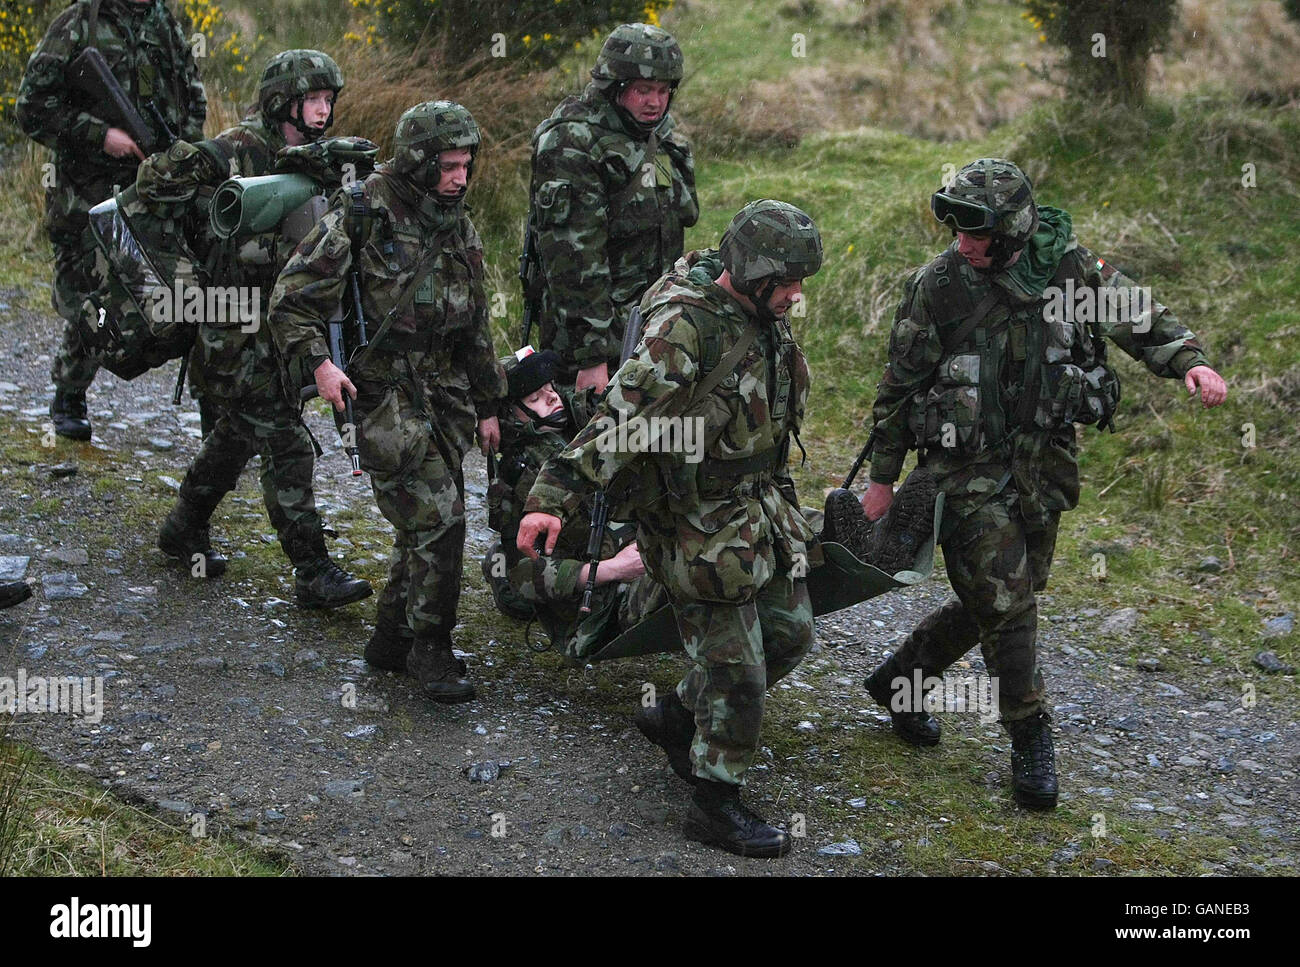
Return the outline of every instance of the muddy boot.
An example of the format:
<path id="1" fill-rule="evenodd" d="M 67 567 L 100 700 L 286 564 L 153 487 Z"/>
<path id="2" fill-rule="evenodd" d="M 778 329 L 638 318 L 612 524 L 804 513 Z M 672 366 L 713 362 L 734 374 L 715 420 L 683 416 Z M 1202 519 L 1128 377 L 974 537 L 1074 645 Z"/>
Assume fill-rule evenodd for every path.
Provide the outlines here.
<path id="1" fill-rule="evenodd" d="M 295 573 L 295 595 L 300 606 L 306 609 L 333 609 L 359 601 L 371 595 L 372 588 L 368 581 L 353 577 L 327 556 L 321 556 L 297 567 Z"/>
<path id="2" fill-rule="evenodd" d="M 56 389 L 49 411 L 57 435 L 80 441 L 90 441 L 92 433 L 88 415 L 85 390 L 64 390 Z"/>
<path id="3" fill-rule="evenodd" d="M 407 673 L 407 658 L 414 642 L 414 635 L 409 626 L 385 621 L 381 615 L 373 633 L 364 650 L 364 658 L 367 663 L 378 668 L 399 673 Z"/>
<path id="4" fill-rule="evenodd" d="M 841 544 L 860 560 L 866 560 L 870 545 L 872 526 L 865 516 L 858 498 L 849 489 L 835 488 L 827 497 L 824 509 L 824 525 L 820 537 L 821 541 Z"/>
<path id="5" fill-rule="evenodd" d="M 1058 796 L 1058 783 L 1049 715 L 1042 711 L 1029 718 L 1003 722 L 1012 740 L 1012 782 L 1014 798 L 1019 805 L 1032 809 L 1055 809 Z"/>
<path id="6" fill-rule="evenodd" d="M 674 772 L 685 782 L 694 784 L 699 781 L 692 771 L 690 752 L 696 729 L 693 715 L 684 706 L 673 689 L 653 706 L 639 708 L 634 716 L 634 723 L 646 738 L 663 749 Z"/>
<path id="7" fill-rule="evenodd" d="M 449 634 L 428 638 L 416 637 L 405 662 L 408 673 L 417 680 L 425 696 L 433 701 L 445 704 L 455 704 L 472 700 L 476 694 L 473 684 L 468 680 L 466 663 L 454 656 Z"/>
<path id="8" fill-rule="evenodd" d="M 31 587 L 26 581 L 18 581 L 14 582 L 7 582 L 0 584 L 0 609 L 11 607 L 20 603 L 31 597 L 33 592 Z"/>
<path id="9" fill-rule="evenodd" d="M 745 857 L 773 858 L 783 856 L 792 849 L 792 839 L 789 833 L 770 825 L 740 801 L 739 786 L 703 779 L 697 781 L 691 808 L 683 824 L 683 831 L 687 838 Z"/>
<path id="10" fill-rule="evenodd" d="M 499 576 L 492 573 L 498 560 L 503 560 L 498 555 L 502 554 L 500 541 L 493 544 L 481 562 L 481 570 L 485 581 L 492 594 L 496 608 L 503 614 L 514 619 L 525 621 L 533 619 L 536 613 L 534 607 L 516 593 L 505 576 Z"/>
<path id="11" fill-rule="evenodd" d="M 912 568 L 919 550 L 934 536 L 934 512 L 937 493 L 937 483 L 933 473 L 923 468 L 916 468 L 897 492 L 887 513 L 870 527 L 869 547 L 862 559 L 889 575 Z"/>
<path id="12" fill-rule="evenodd" d="M 893 699 L 895 695 L 894 681 L 903 675 L 892 655 L 874 671 L 864 682 L 866 689 L 874 700 L 888 710 L 894 731 L 908 743 L 918 746 L 932 746 L 940 743 L 941 729 L 939 721 L 919 704 L 924 696 L 913 696 L 913 701 L 920 710 L 893 711 Z M 909 689 L 913 679 L 908 677 Z M 929 676 L 923 672 L 922 679 Z"/>
<path id="13" fill-rule="evenodd" d="M 204 511 L 180 497 L 165 519 L 159 533 L 158 546 L 165 554 L 178 559 L 195 577 L 216 578 L 224 574 L 228 563 L 226 558 L 212 548 L 211 543 L 209 521 L 211 511 Z M 195 555 L 202 555 L 202 560 L 195 559 Z"/>

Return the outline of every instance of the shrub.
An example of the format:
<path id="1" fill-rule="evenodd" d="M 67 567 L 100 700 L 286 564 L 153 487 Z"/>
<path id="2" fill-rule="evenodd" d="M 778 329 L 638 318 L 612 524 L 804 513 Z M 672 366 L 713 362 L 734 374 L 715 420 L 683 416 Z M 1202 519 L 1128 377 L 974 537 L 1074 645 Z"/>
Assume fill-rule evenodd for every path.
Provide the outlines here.
<path id="1" fill-rule="evenodd" d="M 360 14 L 359 32 L 350 32 L 349 38 L 369 45 L 385 41 L 408 48 L 434 43 L 443 47 L 457 58 L 487 55 L 533 65 L 554 63 L 562 54 L 590 39 L 603 37 L 603 33 L 620 23 L 641 21 L 658 24 L 659 13 L 673 4 L 670 0 L 484 0 L 348 0 Z"/>
<path id="2" fill-rule="evenodd" d="M 1144 100 L 1147 81 L 1147 67 L 1151 54 L 1161 49 L 1168 38 L 1176 13 L 1176 0 L 1091 0 L 1085 3 L 1074 0 L 1023 0 L 1027 9 L 1022 14 L 1039 32 L 1039 40 L 1063 47 L 1072 90 L 1078 93 L 1113 97 L 1127 104 L 1139 104 Z"/>

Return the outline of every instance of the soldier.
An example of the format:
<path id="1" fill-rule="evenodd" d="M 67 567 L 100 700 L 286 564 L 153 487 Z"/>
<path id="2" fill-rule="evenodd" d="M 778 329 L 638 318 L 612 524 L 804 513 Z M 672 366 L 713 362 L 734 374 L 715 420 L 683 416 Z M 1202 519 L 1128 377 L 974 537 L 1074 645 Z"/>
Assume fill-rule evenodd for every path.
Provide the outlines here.
<path id="1" fill-rule="evenodd" d="M 567 522 L 552 556 L 537 561 L 520 553 L 515 543 L 525 501 L 540 469 L 551 456 L 561 451 L 593 415 L 598 397 L 591 388 L 575 393 L 554 385 L 555 354 L 526 348 L 502 360 L 508 379 L 508 398 L 500 413 L 501 440 L 500 469 L 488 492 L 489 523 L 502 537 L 484 558 L 483 571 L 499 610 L 512 617 L 540 620 L 555 646 L 571 661 L 579 662 L 667 601 L 662 588 L 647 575 L 635 541 L 635 525 L 611 520 L 604 535 L 589 612 L 580 611 L 588 583 L 590 564 L 588 553 L 591 530 L 588 517 L 580 513 Z"/>
<path id="2" fill-rule="evenodd" d="M 1075 242 L 1068 212 L 1035 204 L 1029 179 L 1010 161 L 983 158 L 961 169 L 952 184 L 933 194 L 932 211 L 956 236 L 950 248 L 909 277 L 893 325 L 887 366 L 873 409 L 871 482 L 861 501 L 866 516 L 874 521 L 889 508 L 906 451 L 918 449 L 920 463 L 934 472 L 947 501 L 940 540 L 955 598 L 928 616 L 865 683 L 873 698 L 890 708 L 894 729 L 909 743 L 928 746 L 940 741 L 939 723 L 919 705 L 896 712 L 889 701 L 900 680 L 936 676 L 978 643 L 995 680 L 1002 721 L 1012 738 L 1013 791 L 1017 803 L 1030 808 L 1054 808 L 1058 790 L 1049 718 L 1036 657 L 1036 592 L 1045 588 L 1061 512 L 1076 506 L 1079 488 L 1075 423 L 1108 425 L 1119 396 L 1118 379 L 1105 363 L 1105 335 L 1158 376 L 1180 379 L 1208 408 L 1224 402 L 1226 384 L 1208 364 L 1194 334 L 1122 273 Z M 1087 299 L 1063 300 L 1070 294 L 1091 296 L 1093 307 L 1115 306 L 1116 312 L 1089 312 Z"/>
<path id="3" fill-rule="evenodd" d="M 635 717 L 639 729 L 667 752 L 676 769 L 688 754 L 695 795 L 684 829 L 687 837 L 743 856 L 784 856 L 793 843 L 788 833 L 768 824 L 739 800 L 739 790 L 758 749 L 766 689 L 795 667 L 813 642 L 813 615 L 805 582 L 814 532 L 801 512 L 786 465 L 790 440 L 802 424 L 809 385 L 807 363 L 792 335 L 785 313 L 801 298 L 802 280 L 818 271 L 823 256 L 820 235 L 808 215 L 784 202 L 767 200 L 750 203 L 734 217 L 717 250 L 689 253 L 643 297 L 641 307 L 647 321 L 643 341 L 614 377 L 595 417 L 564 451 L 547 461 L 529 495 L 516 542 L 521 551 L 535 558 L 539 538 L 551 554 L 565 522 L 581 512 L 584 493 L 597 485 L 629 494 L 616 518 L 636 520 L 638 546 L 649 574 L 666 589 L 693 669 L 664 699 Z M 684 445 L 689 435 L 703 442 L 702 451 Z M 621 481 L 634 474 L 638 489 Z"/>
<path id="4" fill-rule="evenodd" d="M 241 240 L 237 251 L 224 251 L 215 239 L 203 237 L 200 251 L 211 252 L 212 284 L 256 290 L 259 317 L 255 328 L 205 321 L 199 325 L 193 357 L 194 380 L 216 414 L 216 421 L 182 482 L 178 499 L 160 528 L 159 547 L 189 567 L 195 553 L 205 557 L 204 576 L 220 577 L 228 561 L 211 547 L 209 519 L 224 496 L 237 486 L 240 474 L 255 452 L 262 455 L 261 485 L 268 516 L 295 571 L 295 598 L 306 608 L 336 608 L 370 596 L 370 583 L 350 576 L 330 558 L 313 491 L 314 450 L 312 438 L 302 421 L 298 394 L 287 386 L 265 316 L 278 270 L 286 258 L 277 230 L 261 236 Z M 211 165 L 205 181 L 213 187 L 230 177 L 271 174 L 279 151 L 319 139 L 333 121 L 333 104 L 345 81 L 331 57 L 315 50 L 289 50 L 271 57 L 259 82 L 257 111 L 199 149 L 181 143 L 143 163 L 137 183 L 142 199 L 175 198 L 172 175 L 189 162 L 200 163 L 206 152 L 227 160 L 227 167 Z"/>
<path id="5" fill-rule="evenodd" d="M 690 147 L 667 110 L 683 74 L 682 51 L 671 35 L 657 26 L 638 23 L 618 26 L 604 43 L 583 95 L 565 99 L 533 133 L 530 225 L 540 263 L 541 346 L 561 356 L 560 383 L 603 391 L 618 362 L 626 313 L 648 287 L 670 269 L 683 252 L 684 229 L 695 224 L 699 213 Z"/>
<path id="6" fill-rule="evenodd" d="M 405 112 L 396 126 L 393 158 L 361 182 L 363 207 L 370 213 L 361 227 L 348 224 L 357 214 L 348 193 L 340 193 L 281 273 L 272 300 L 270 323 L 278 345 L 339 411 L 346 391 L 355 401 L 357 444 L 381 512 L 397 530 L 388 583 L 379 598 L 375 632 L 365 650 L 366 660 L 380 668 L 410 671 L 430 699 L 450 704 L 474 698 L 464 662 L 454 658 L 451 638 L 461 586 L 465 522 L 462 462 L 476 429 L 483 448 L 495 449 L 500 441 L 496 407 L 505 392 L 505 377 L 493 351 L 483 279 L 483 248 L 463 202 L 480 140 L 479 129 L 468 111 L 458 103 L 441 101 L 421 103 Z M 354 354 L 346 375 L 329 361 L 322 323 L 339 303 L 353 259 L 349 227 L 363 239 L 359 257 L 363 308 L 372 326 L 368 348 Z"/>
<path id="7" fill-rule="evenodd" d="M 53 306 L 66 321 L 62 343 L 50 371 L 56 389 L 50 410 L 56 434 L 77 440 L 91 439 L 85 392 L 99 368 L 94 353 L 82 344 L 76 321 L 83 301 L 96 286 L 87 273 L 94 258 L 94 243 L 86 224 L 89 209 L 135 179 L 136 167 L 146 156 L 131 135 L 105 118 L 106 97 L 94 98 L 68 83 L 69 66 L 92 42 L 103 54 L 113 74 L 158 143 L 167 146 L 174 139 L 200 139 L 206 114 L 206 99 L 194 59 L 180 27 L 165 3 L 147 0 L 78 0 L 54 20 L 29 60 L 16 102 L 17 118 L 24 132 L 55 152 L 55 179 L 46 191 L 47 225 L 55 256 Z"/>

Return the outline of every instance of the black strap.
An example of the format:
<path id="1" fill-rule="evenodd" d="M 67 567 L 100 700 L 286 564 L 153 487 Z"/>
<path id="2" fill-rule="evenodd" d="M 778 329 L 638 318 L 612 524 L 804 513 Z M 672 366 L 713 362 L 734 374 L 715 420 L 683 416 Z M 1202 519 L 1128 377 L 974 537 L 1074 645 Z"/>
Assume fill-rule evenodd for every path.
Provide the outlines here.
<path id="1" fill-rule="evenodd" d="M 747 457 L 736 459 L 729 459 L 710 458 L 703 461 L 701 467 L 705 476 L 719 478 L 732 478 L 761 473 L 777 465 L 782 448 L 776 447 Z"/>
<path id="2" fill-rule="evenodd" d="M 951 339 L 942 345 L 942 351 L 941 362 L 952 354 L 984 319 L 1001 298 L 1002 290 L 996 286 L 992 286 L 989 292 L 977 305 L 971 314 Z"/>
<path id="3" fill-rule="evenodd" d="M 734 372 L 747 352 L 759 335 L 757 322 L 751 319 L 741 337 L 723 357 L 715 368 L 711 370 L 697 386 L 692 395 L 692 405 L 701 400 L 715 389 L 725 379 Z"/>

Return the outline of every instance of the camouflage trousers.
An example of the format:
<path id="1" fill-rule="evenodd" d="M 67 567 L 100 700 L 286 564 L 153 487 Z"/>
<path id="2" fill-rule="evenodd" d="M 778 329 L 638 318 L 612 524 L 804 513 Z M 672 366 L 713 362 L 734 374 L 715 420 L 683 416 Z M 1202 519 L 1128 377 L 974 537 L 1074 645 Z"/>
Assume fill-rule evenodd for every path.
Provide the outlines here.
<path id="1" fill-rule="evenodd" d="M 216 415 L 215 423 L 205 439 L 181 486 L 180 497 L 203 514 L 210 515 L 225 495 L 236 488 L 240 474 L 254 454 L 262 455 L 260 480 L 266 512 L 286 555 L 296 567 L 325 555 L 323 527 L 314 502 L 313 477 L 315 454 L 311 437 L 299 416 L 276 390 L 273 397 L 233 400 L 208 396 L 203 401 Z"/>
<path id="2" fill-rule="evenodd" d="M 379 510 L 397 531 L 390 561 L 388 582 L 378 598 L 378 615 L 397 626 L 409 626 L 417 638 L 448 636 L 454 626 L 462 582 L 462 562 L 466 528 L 461 456 L 453 447 L 440 448 L 432 439 L 420 462 L 405 474 L 390 476 L 371 471 L 372 488 Z"/>
<path id="3" fill-rule="evenodd" d="M 766 690 L 797 666 L 813 642 L 813 612 L 805 581 L 782 575 L 773 578 L 753 601 L 740 605 L 696 601 L 672 602 L 679 632 L 694 666 L 677 686 L 678 697 L 695 715 L 696 735 L 690 751 L 695 776 L 739 786 L 758 752 Z"/>
<path id="4" fill-rule="evenodd" d="M 997 677 L 999 709 L 1004 722 L 1029 717 L 1041 710 L 1046 690 L 1036 661 L 1037 593 L 1045 588 L 1054 551 L 1060 516 L 1059 510 L 1031 516 L 1047 521 L 1045 527 L 1028 527 L 1015 489 L 1008 488 L 962 519 L 942 545 L 947 573 L 956 597 L 923 619 L 898 649 L 894 659 L 900 675 L 909 676 L 918 668 L 924 676 L 937 675 L 979 644 L 990 675 Z"/>
<path id="5" fill-rule="evenodd" d="M 53 284 L 53 305 L 56 312 L 65 320 L 61 342 L 53 357 L 51 379 L 57 388 L 64 391 L 83 391 L 90 386 L 99 368 L 99 363 L 96 352 L 83 344 L 76 321 L 83 301 L 96 287 L 89 270 L 93 264 L 95 248 L 86 216 L 82 213 L 80 232 L 69 237 L 67 222 L 72 220 L 71 216 L 60 223 L 60 229 L 53 244 L 55 268 Z"/>

